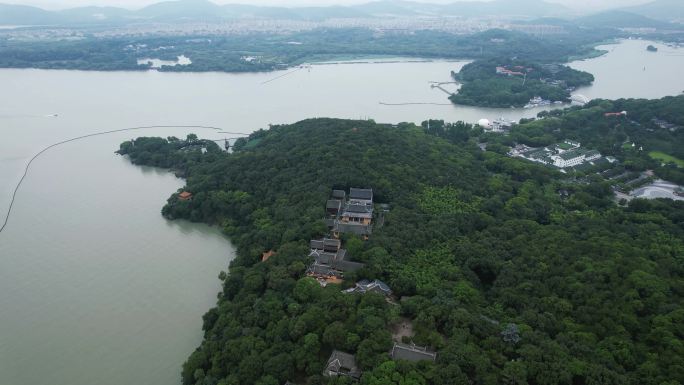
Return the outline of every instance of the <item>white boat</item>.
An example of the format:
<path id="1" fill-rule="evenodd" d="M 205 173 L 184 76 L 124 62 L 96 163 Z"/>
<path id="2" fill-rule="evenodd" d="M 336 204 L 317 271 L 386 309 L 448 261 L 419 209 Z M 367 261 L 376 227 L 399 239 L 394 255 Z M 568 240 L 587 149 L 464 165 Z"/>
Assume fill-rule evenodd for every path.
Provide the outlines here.
<path id="1" fill-rule="evenodd" d="M 538 96 L 531 99 L 530 99 L 529 103 L 524 106 L 524 108 L 533 108 L 543 106 L 547 106 L 552 104 L 553 103 L 549 100 L 542 99 L 542 98 Z"/>

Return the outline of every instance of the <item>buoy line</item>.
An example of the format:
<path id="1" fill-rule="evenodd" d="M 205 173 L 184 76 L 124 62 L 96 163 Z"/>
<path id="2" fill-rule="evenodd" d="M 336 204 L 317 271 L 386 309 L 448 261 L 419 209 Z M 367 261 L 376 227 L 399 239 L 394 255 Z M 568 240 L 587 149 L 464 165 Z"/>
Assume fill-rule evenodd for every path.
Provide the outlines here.
<path id="1" fill-rule="evenodd" d="M 157 128 L 193 128 L 219 130 L 223 128 L 208 126 L 182 125 L 159 125 L 157 126 L 146 126 L 132 127 L 121 129 L 105 131 L 80 136 L 54 143 L 44 148 L 33 156 L 26 165 L 22 176 L 13 191 L 9 206 L 2 225 L 0 228 L 0 234 L 4 231 L 9 221 L 17 194 L 24 180 L 28 174 L 31 164 L 45 152 L 55 147 L 68 143 L 92 137 L 128 131 Z"/>

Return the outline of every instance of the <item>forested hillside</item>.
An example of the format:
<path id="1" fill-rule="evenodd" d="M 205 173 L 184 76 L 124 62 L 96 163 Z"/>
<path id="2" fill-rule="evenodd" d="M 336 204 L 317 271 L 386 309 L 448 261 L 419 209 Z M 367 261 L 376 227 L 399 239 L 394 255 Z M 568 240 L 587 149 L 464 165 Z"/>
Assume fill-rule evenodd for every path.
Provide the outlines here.
<path id="1" fill-rule="evenodd" d="M 598 31 L 574 33 L 563 37 L 536 38 L 522 33 L 499 30 L 493 30 L 467 35 L 461 35 L 437 31 L 420 31 L 410 34 L 378 34 L 370 29 L 320 29 L 293 33 L 273 34 L 256 32 L 228 36 L 202 35 L 114 37 L 104 38 L 89 37 L 76 40 L 24 40 L 8 38 L 0 34 L 0 68 L 32 68 L 98 70 L 149 70 L 149 65 L 136 62 L 142 58 L 155 58 L 174 61 L 181 55 L 189 57 L 193 63 L 187 65 L 163 66 L 160 71 L 202 72 L 209 71 L 237 72 L 270 71 L 300 64 L 343 57 L 388 55 L 394 57 L 445 58 L 483 58 L 516 56 L 543 62 L 565 61 L 569 58 L 597 54 L 593 44 L 616 34 Z"/>
<path id="2" fill-rule="evenodd" d="M 465 123 L 427 131 L 406 123 L 395 127 L 367 121 L 316 119 L 256 132 L 231 155 L 212 150 L 203 155 L 196 143 L 188 148 L 184 141 L 144 138 L 122 144 L 120 152 L 140 164 L 161 165 L 184 171 L 193 200 L 180 201 L 175 193 L 162 211 L 165 216 L 221 225 L 239 250 L 227 273 L 219 274 L 224 283 L 216 306 L 203 317 L 204 341 L 183 366 L 182 384 L 222 385 L 253 384 L 344 384 L 349 380 L 323 377 L 321 373 L 333 348 L 354 354 L 364 373 L 360 382 L 367 385 L 403 384 L 668 385 L 684 383 L 684 280 L 684 203 L 635 200 L 627 208 L 617 208 L 608 187 L 602 183 L 574 184 L 555 170 L 479 149 L 473 142 L 480 133 Z M 325 201 L 332 188 L 374 188 L 376 202 L 391 205 L 383 226 L 376 228 L 368 242 L 346 238 L 348 252 L 367 266 L 340 284 L 321 288 L 315 280 L 304 277 L 310 238 L 324 236 Z M 413 324 L 414 342 L 437 350 L 437 362 L 408 363 L 390 361 L 391 327 L 402 319 Z M 351 294 L 340 292 L 360 278 L 383 279 L 394 291 L 394 305 L 377 293 Z M 261 263 L 263 251 L 275 250 L 276 254 Z"/>

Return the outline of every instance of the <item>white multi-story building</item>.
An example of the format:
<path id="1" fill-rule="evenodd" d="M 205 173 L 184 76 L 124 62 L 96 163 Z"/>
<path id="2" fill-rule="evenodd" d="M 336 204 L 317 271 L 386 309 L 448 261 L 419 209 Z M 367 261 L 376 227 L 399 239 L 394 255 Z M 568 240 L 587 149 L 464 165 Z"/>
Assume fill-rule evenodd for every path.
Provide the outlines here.
<path id="1" fill-rule="evenodd" d="M 594 150 L 590 150 L 585 153 L 585 161 L 589 162 L 595 160 L 602 158 L 602 156 L 599 151 Z"/>
<path id="2" fill-rule="evenodd" d="M 572 151 L 567 151 L 557 155 L 552 155 L 551 158 L 553 161 L 553 165 L 560 168 L 573 167 L 581 164 L 585 162 L 586 158 L 585 153 L 581 151 L 571 150 Z"/>
<path id="3" fill-rule="evenodd" d="M 556 145 L 532 150 L 524 152 L 520 152 L 516 155 L 535 162 L 551 165 L 560 168 L 564 168 L 573 167 L 602 158 L 602 156 L 597 150 L 586 150 L 582 148 L 579 142 L 569 140 L 565 140 L 564 142 Z"/>

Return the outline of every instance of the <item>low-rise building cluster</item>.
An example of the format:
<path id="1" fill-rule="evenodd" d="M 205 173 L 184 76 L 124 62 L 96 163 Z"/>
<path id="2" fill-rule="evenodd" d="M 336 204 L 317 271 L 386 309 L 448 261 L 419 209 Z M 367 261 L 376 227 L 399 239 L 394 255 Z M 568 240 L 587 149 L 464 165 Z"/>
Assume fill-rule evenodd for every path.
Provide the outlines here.
<path id="1" fill-rule="evenodd" d="M 307 270 L 307 275 L 317 279 L 324 284 L 328 282 L 334 282 L 344 279 L 344 272 L 351 272 L 356 271 L 362 268 L 364 264 L 347 260 L 347 253 L 345 249 L 341 248 L 341 243 L 339 239 L 330 239 L 326 238 L 321 240 L 312 240 L 310 243 L 311 250 L 309 256 L 313 258 L 314 260 Z"/>
<path id="2" fill-rule="evenodd" d="M 574 167 L 601 159 L 602 157 L 599 151 L 582 148 L 580 143 L 566 139 L 564 142 L 541 148 L 532 148 L 521 145 L 512 149 L 509 155 L 516 157 L 520 157 L 531 161 L 562 168 Z"/>
<path id="3" fill-rule="evenodd" d="M 476 123 L 487 132 L 504 133 L 508 132 L 516 122 L 505 119 L 503 117 L 491 121 L 488 119 L 481 119 Z"/>
<path id="4" fill-rule="evenodd" d="M 513 66 L 511 70 L 505 66 L 497 66 L 496 69 L 496 73 L 501 75 L 505 75 L 510 77 L 513 76 L 523 76 L 527 73 L 528 73 L 534 70 L 531 68 L 527 68 L 523 66 Z"/>
<path id="5" fill-rule="evenodd" d="M 665 120 L 657 118 L 654 118 L 650 120 L 652 123 L 660 128 L 670 130 L 668 131 L 674 132 L 678 129 L 680 128 L 680 127 Z"/>
<path id="6" fill-rule="evenodd" d="M 373 189 L 351 188 L 348 195 L 344 190 L 333 190 L 330 197 L 326 203 L 326 216 L 325 221 L 330 232 L 328 237 L 318 240 L 311 240 L 309 257 L 313 257 L 313 261 L 306 271 L 307 275 L 316 279 L 323 285 L 330 283 L 338 283 L 343 279 L 346 272 L 353 272 L 361 269 L 364 265 L 358 262 L 350 261 L 340 239 L 343 234 L 354 234 L 365 240 L 372 232 L 373 210 Z"/>
<path id="7" fill-rule="evenodd" d="M 333 190 L 330 197 L 326 203 L 326 216 L 325 220 L 330 232 L 329 237 L 310 241 L 310 251 L 309 255 L 313 260 L 306 273 L 309 277 L 314 277 L 324 286 L 330 283 L 340 283 L 344 277 L 344 273 L 356 271 L 362 268 L 364 264 L 349 260 L 347 252 L 343 247 L 341 238 L 342 234 L 353 234 L 367 240 L 372 231 L 374 206 L 372 189 L 351 188 L 348 195 L 344 190 Z M 354 381 L 358 381 L 361 377 L 362 372 L 357 363 L 354 355 L 334 349 L 327 362 L 322 374 L 328 377 L 348 377 Z M 435 361 L 436 353 L 424 347 L 396 342 L 389 353 L 390 357 L 395 360 L 419 361 L 424 360 Z M 354 287 L 344 290 L 345 293 L 352 293 L 364 294 L 372 292 L 381 294 L 389 298 L 393 294 L 391 289 L 386 283 L 376 280 L 362 280 L 356 283 Z"/>
<path id="8" fill-rule="evenodd" d="M 360 380 L 362 372 L 358 366 L 354 356 L 348 353 L 334 350 L 328 360 L 323 373 L 324 376 L 333 377 L 345 376 L 355 380 Z M 414 344 L 395 343 L 389 353 L 390 357 L 394 360 L 403 360 L 411 362 L 428 361 L 435 361 L 437 353 L 425 347 L 418 346 Z"/>
<path id="9" fill-rule="evenodd" d="M 348 196 L 344 190 L 333 190 L 331 196 L 326 205 L 326 209 L 327 215 L 326 222 L 334 237 L 338 238 L 343 234 L 347 233 L 354 234 L 364 239 L 368 239 L 372 232 L 373 207 L 373 189 L 367 189 L 351 188 Z"/>

